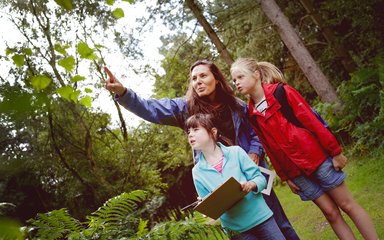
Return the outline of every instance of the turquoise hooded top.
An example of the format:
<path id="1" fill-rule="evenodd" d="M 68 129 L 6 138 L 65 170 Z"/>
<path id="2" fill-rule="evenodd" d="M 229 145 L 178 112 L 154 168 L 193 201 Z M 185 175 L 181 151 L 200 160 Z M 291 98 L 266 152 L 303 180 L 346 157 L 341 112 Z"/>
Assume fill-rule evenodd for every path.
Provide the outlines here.
<path id="1" fill-rule="evenodd" d="M 242 183 L 248 181 L 252 181 L 257 184 L 257 189 L 249 193 L 234 206 L 220 216 L 221 223 L 224 228 L 228 228 L 234 231 L 243 232 L 248 230 L 262 223 L 271 217 L 273 213 L 269 208 L 262 197 L 261 192 L 266 186 L 266 179 L 261 173 L 257 165 L 252 161 L 244 150 L 238 146 L 231 146 L 227 147 L 220 143 L 218 143 L 218 147 L 220 147 L 224 156 L 222 173 L 220 173 L 211 166 L 205 159 L 203 153 L 200 154 L 198 163 L 193 167 L 192 172 L 194 182 L 197 193 L 202 198 L 209 194 L 231 177 L 234 177 L 238 182 Z"/>

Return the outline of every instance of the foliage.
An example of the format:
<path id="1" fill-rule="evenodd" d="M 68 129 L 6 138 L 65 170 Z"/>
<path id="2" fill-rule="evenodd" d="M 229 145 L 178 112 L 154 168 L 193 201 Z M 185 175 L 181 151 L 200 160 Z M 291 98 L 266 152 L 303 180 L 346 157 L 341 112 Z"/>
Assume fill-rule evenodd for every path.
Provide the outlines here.
<path id="1" fill-rule="evenodd" d="M 31 221 L 32 229 L 28 231 L 38 230 L 37 231 L 35 238 L 40 239 L 38 238 L 45 239 L 60 239 L 65 238 L 72 232 L 78 232 L 82 227 L 80 222 L 70 216 L 67 210 L 63 209 L 58 210 L 54 210 L 48 213 L 40 214 L 37 215 L 36 219 Z"/>
<path id="2" fill-rule="evenodd" d="M 137 209 L 139 204 L 147 198 L 147 193 L 143 191 L 138 190 L 128 193 L 124 193 L 109 200 L 96 211 L 89 215 L 85 226 L 76 219 L 70 216 L 66 209 L 55 210 L 44 214 L 38 214 L 36 218 L 29 220 L 28 232 L 30 233 L 30 239 L 45 239 L 50 240 L 67 238 L 72 239 L 110 239 L 118 233 L 122 234 L 121 229 L 122 225 L 126 225 L 127 216 L 134 214 Z"/>
<path id="3" fill-rule="evenodd" d="M 10 1 L 2 2 L 3 11 L 10 12 L 4 15 L 17 27 L 24 38 L 15 43 L 7 43 L 6 55 L 0 57 L 5 72 L 1 74 L 0 89 L 0 128 L 2 132 L 0 146 L 0 195 L 2 200 L 16 204 L 15 217 L 23 221 L 39 212 L 65 207 L 77 217 L 82 219 L 104 201 L 122 191 L 130 191 L 138 187 L 158 195 L 166 185 L 162 182 L 157 165 L 157 142 L 153 142 L 147 128 L 131 130 L 129 139 L 123 139 L 124 130 L 111 125 L 111 117 L 91 107 L 93 99 L 97 98 L 100 85 L 104 78 L 100 68 L 104 61 L 103 55 L 110 52 L 103 46 L 105 41 L 110 44 L 121 39 L 98 38 L 102 31 L 112 36 L 119 30 L 112 30 L 116 20 L 112 15 L 114 2 L 109 1 L 107 7 L 103 1 L 57 1 L 58 5 L 36 0 L 37 1 Z M 125 120 L 121 118 L 121 126 Z"/>
<path id="4" fill-rule="evenodd" d="M 183 219 L 179 220 L 173 220 L 158 224 L 146 235 L 144 239 L 200 239 L 228 239 L 224 233 L 221 229 L 219 225 L 207 224 L 207 218 L 198 213 L 194 216 L 188 216 Z"/>
<path id="5" fill-rule="evenodd" d="M 141 212 L 144 209 L 142 203 L 148 199 L 148 194 L 140 189 L 129 193 L 125 193 L 110 199 L 101 207 L 87 217 L 88 221 L 82 224 L 80 222 L 69 215 L 66 209 L 55 210 L 44 214 L 40 214 L 34 219 L 29 220 L 29 224 L 26 230 L 28 233 L 28 239 L 43 239 L 52 240 L 65 238 L 70 239 L 148 239 L 206 239 L 210 237 L 215 237 L 215 239 L 227 239 L 218 225 L 214 225 L 206 224 L 207 219 L 199 214 L 195 217 L 187 216 L 184 220 L 174 219 L 167 222 L 157 224 L 153 228 L 149 230 L 148 221 L 140 218 Z"/>
<path id="6" fill-rule="evenodd" d="M 125 215 L 133 212 L 137 202 L 142 202 L 146 197 L 145 192 L 139 191 L 134 191 L 129 194 L 125 193 L 118 196 L 108 200 L 105 204 L 96 211 L 91 214 L 87 219 L 89 220 L 89 226 L 94 229 L 98 229 L 102 227 L 102 228 L 106 230 L 110 230 L 116 227 L 119 223 L 118 219 L 124 218 Z"/>
<path id="7" fill-rule="evenodd" d="M 2 217 L 0 219 L 0 239 L 5 240 L 20 240 L 25 239 L 21 231 L 20 233 L 20 223 L 19 223 L 16 221 Z"/>
<path id="8" fill-rule="evenodd" d="M 384 55 L 378 55 L 375 59 L 373 66 L 359 69 L 359 70 L 352 74 L 351 80 L 342 84 L 339 89 L 339 92 L 345 104 L 344 114 L 340 120 L 340 128 L 345 131 L 350 132 L 355 141 L 353 150 L 363 153 L 368 152 L 374 147 L 384 148 L 382 138 L 384 135 L 384 73 Z"/>

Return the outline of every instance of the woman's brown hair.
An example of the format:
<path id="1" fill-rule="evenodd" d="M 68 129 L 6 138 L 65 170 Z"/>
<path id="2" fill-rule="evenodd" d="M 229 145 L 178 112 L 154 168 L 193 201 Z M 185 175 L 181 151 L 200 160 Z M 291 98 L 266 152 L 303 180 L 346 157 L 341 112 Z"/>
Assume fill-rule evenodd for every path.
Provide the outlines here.
<path id="1" fill-rule="evenodd" d="M 190 74 L 196 66 L 203 65 L 208 66 L 215 79 L 218 81 L 215 91 L 217 100 L 224 105 L 227 105 L 234 111 L 242 112 L 242 109 L 235 96 L 233 90 L 217 66 L 212 62 L 208 60 L 197 60 L 190 68 Z M 193 115 L 197 113 L 214 113 L 215 111 L 214 107 L 209 102 L 208 98 L 204 97 L 199 97 L 193 88 L 191 80 L 186 94 L 186 98 L 188 107 L 189 114 Z"/>

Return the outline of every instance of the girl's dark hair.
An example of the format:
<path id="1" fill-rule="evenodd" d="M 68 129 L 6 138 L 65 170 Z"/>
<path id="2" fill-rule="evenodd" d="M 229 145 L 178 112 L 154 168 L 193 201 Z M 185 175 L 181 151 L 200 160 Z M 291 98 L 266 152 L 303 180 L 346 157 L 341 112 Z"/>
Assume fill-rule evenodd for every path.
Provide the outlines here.
<path id="1" fill-rule="evenodd" d="M 214 77 L 218 82 L 215 89 L 216 93 L 216 99 L 223 104 L 229 106 L 233 111 L 237 111 L 242 114 L 242 109 L 234 94 L 233 90 L 217 66 L 212 62 L 208 60 L 197 60 L 190 68 L 190 75 L 196 66 L 203 65 L 208 66 Z M 214 113 L 215 111 L 214 107 L 209 102 L 208 98 L 204 97 L 199 97 L 195 91 L 192 86 L 192 81 L 190 80 L 189 86 L 186 94 L 186 98 L 188 107 L 189 114 L 193 115 L 197 113 Z"/>
<path id="2" fill-rule="evenodd" d="M 207 130 L 207 131 L 211 138 L 212 139 L 216 142 L 218 141 L 222 142 L 227 145 L 232 145 L 230 140 L 227 138 L 223 136 L 218 132 L 217 132 L 216 136 L 213 134 L 212 129 L 215 128 L 214 123 L 214 118 L 212 114 L 208 114 L 198 113 L 197 114 L 190 116 L 185 122 L 185 132 L 187 133 L 190 128 L 202 127 Z"/>

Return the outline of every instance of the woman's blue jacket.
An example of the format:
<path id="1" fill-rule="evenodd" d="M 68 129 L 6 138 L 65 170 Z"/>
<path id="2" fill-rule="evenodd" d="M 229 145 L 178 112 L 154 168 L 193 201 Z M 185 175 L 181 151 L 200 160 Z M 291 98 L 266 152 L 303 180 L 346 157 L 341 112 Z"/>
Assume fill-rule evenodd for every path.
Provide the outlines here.
<path id="1" fill-rule="evenodd" d="M 176 126 L 182 128 L 184 131 L 184 122 L 189 116 L 186 98 L 179 98 L 145 99 L 140 97 L 133 91 L 128 88 L 126 92 L 122 97 L 115 96 L 115 99 L 118 103 L 131 112 L 147 121 L 154 123 L 165 125 Z M 238 99 L 243 109 L 243 116 L 236 111 L 232 111 L 232 122 L 233 120 L 236 136 L 236 140 L 235 145 L 238 145 L 248 153 L 255 153 L 261 158 L 264 154 L 264 150 L 255 132 L 250 125 L 246 117 L 247 105 L 242 100 Z M 194 154 L 196 161 L 198 158 L 197 154 Z"/>

